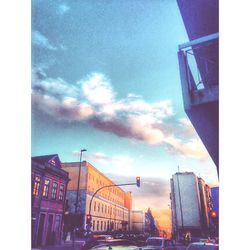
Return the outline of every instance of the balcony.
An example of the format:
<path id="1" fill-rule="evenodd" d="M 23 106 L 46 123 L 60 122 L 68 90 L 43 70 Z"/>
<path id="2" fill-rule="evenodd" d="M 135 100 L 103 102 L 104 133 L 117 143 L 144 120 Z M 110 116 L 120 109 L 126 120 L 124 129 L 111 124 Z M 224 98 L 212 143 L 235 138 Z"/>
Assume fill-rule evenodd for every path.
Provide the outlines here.
<path id="1" fill-rule="evenodd" d="M 193 125 L 218 169 L 219 155 L 218 149 L 219 111 L 219 68 L 218 64 L 219 58 L 218 59 L 219 36 L 217 32 L 203 37 L 198 38 L 187 43 L 179 45 L 178 57 L 182 90 L 184 107 L 185 111 Z"/>

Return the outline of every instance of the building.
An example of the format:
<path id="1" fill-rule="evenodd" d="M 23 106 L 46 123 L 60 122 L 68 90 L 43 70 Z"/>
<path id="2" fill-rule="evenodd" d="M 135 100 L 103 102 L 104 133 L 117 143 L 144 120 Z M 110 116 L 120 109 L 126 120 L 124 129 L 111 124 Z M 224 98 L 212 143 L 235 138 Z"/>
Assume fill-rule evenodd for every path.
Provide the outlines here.
<path id="1" fill-rule="evenodd" d="M 148 208 L 147 212 L 145 214 L 145 232 L 152 236 L 158 236 L 159 232 L 158 231 L 157 224 L 154 218 L 150 208 Z"/>
<path id="2" fill-rule="evenodd" d="M 143 211 L 141 210 L 133 210 L 132 213 L 132 231 L 140 233 L 144 233 L 145 229 L 145 215 Z"/>
<path id="3" fill-rule="evenodd" d="M 184 108 L 186 113 L 207 150 L 217 167 L 217 171 L 219 174 L 219 32 L 218 34 L 219 26 L 219 0 L 210 1 L 198 0 L 176 0 L 189 38 L 189 42 L 179 45 L 178 57 L 179 61 L 180 74 Z"/>
<path id="4" fill-rule="evenodd" d="M 215 211 L 218 216 L 219 216 L 219 187 L 212 187 L 211 190 L 211 200 L 212 210 Z"/>
<path id="5" fill-rule="evenodd" d="M 106 186 L 115 185 L 115 183 L 88 162 L 84 161 L 81 164 L 81 169 L 80 176 L 78 206 L 77 213 L 82 215 L 81 228 L 86 230 L 86 216 L 90 213 L 92 217 L 92 225 L 91 230 L 95 232 L 99 232 L 121 230 L 128 230 L 130 226 L 131 215 L 132 197 L 130 192 L 124 192 L 121 188 L 116 186 L 104 188 L 97 193 L 93 199 L 90 207 L 90 202 L 93 195 L 99 188 Z M 70 215 L 75 213 L 75 208 L 77 192 L 78 177 L 80 164 L 79 162 L 71 162 L 69 163 L 62 163 L 62 168 L 69 173 L 70 181 L 68 185 L 67 194 L 68 211 Z"/>
<path id="6" fill-rule="evenodd" d="M 211 205 L 210 200 L 211 195 L 209 186 L 205 184 L 204 180 L 197 177 L 194 173 L 190 172 L 186 172 L 182 173 L 178 172 L 173 175 L 170 181 L 171 183 L 171 195 L 170 193 L 171 205 L 172 229 L 172 235 L 178 239 L 179 239 L 189 231 L 194 236 L 207 236 L 209 233 L 209 214 Z"/>
<path id="7" fill-rule="evenodd" d="M 211 211 L 213 211 L 213 216 L 211 213 L 210 216 L 211 231 L 210 235 L 216 237 L 218 237 L 219 233 L 219 187 L 212 187 L 211 190 Z"/>
<path id="8" fill-rule="evenodd" d="M 32 223 L 32 246 L 40 246 L 56 244 L 60 243 L 62 236 L 62 220 L 64 209 L 67 186 L 69 180 L 67 172 L 61 169 L 61 163 L 59 158 L 57 154 L 52 155 L 48 155 L 42 156 L 32 157 Z"/>

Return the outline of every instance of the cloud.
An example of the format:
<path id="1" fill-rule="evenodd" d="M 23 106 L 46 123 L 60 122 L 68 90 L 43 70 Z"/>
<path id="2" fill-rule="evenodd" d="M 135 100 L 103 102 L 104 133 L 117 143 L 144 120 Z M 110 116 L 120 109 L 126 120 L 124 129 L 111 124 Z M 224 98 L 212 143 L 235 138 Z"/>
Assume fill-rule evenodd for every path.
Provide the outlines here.
<path id="1" fill-rule="evenodd" d="M 89 153 L 85 155 L 85 159 L 89 162 L 95 166 L 100 164 L 101 165 L 99 168 L 102 172 L 106 172 L 107 168 L 110 172 L 108 173 L 117 174 L 123 173 L 123 175 L 130 175 L 132 174 L 134 170 L 133 165 L 133 159 L 126 155 L 117 155 L 109 156 L 101 152 L 95 152 L 97 153 L 89 154 Z M 79 151 L 74 151 L 73 154 L 79 156 Z"/>
<path id="2" fill-rule="evenodd" d="M 92 116 L 94 111 L 93 110 L 91 106 L 86 103 L 80 103 L 75 99 L 70 97 L 66 97 L 61 100 L 63 101 L 60 101 L 56 98 L 52 96 L 45 95 L 41 95 L 38 91 L 34 90 L 32 92 L 32 105 L 33 105 L 58 120 L 71 121 L 79 121 L 87 119 L 91 116 Z"/>
<path id="3" fill-rule="evenodd" d="M 53 79 L 55 78 L 48 78 L 42 69 L 35 69 L 32 71 L 33 79 L 32 81 L 33 89 L 36 90 L 42 94 L 56 97 L 60 99 L 66 97 L 64 96 L 77 97 L 79 93 L 79 90 L 73 85 L 66 83 L 63 79 L 59 78 Z"/>
<path id="4" fill-rule="evenodd" d="M 79 81 L 74 85 L 66 82 L 60 78 L 48 78 L 44 70 L 38 67 L 33 70 L 33 89 L 32 96 L 33 104 L 37 106 L 40 110 L 55 117 L 56 119 L 66 121 L 81 121 L 87 123 L 97 129 L 117 136 L 147 143 L 152 145 L 159 144 L 167 144 L 167 154 L 172 154 L 201 159 L 207 159 L 208 155 L 206 150 L 197 136 L 194 129 L 187 118 L 177 119 L 173 111 L 172 105 L 170 100 L 164 100 L 156 102 L 147 102 L 140 96 L 130 93 L 124 98 L 117 99 L 116 94 L 109 79 L 100 73 L 94 73 Z"/>
<path id="5" fill-rule="evenodd" d="M 47 38 L 38 31 L 37 30 L 33 30 L 32 33 L 32 45 L 43 48 L 50 50 L 57 50 L 57 47 L 56 47 L 49 42 L 48 38 Z"/>
<path id="6" fill-rule="evenodd" d="M 61 15 L 63 15 L 69 11 L 70 9 L 69 5 L 68 5 L 64 3 L 59 5 L 57 13 Z"/>
<path id="7" fill-rule="evenodd" d="M 103 105 L 108 104 L 113 102 L 114 97 L 114 93 L 112 88 L 109 82 L 105 77 L 103 74 L 97 73 L 92 73 L 88 78 L 88 79 L 82 82 L 82 86 L 83 92 L 85 96 L 89 102 L 95 105 Z"/>
<path id="8" fill-rule="evenodd" d="M 167 136 L 169 137 L 165 138 L 165 141 L 168 145 L 167 151 L 170 153 L 178 154 L 194 158 L 202 159 L 206 159 L 208 158 L 208 154 L 204 146 L 200 140 L 198 139 L 192 139 L 187 142 L 183 142 L 182 140 L 177 138 L 173 136 Z"/>

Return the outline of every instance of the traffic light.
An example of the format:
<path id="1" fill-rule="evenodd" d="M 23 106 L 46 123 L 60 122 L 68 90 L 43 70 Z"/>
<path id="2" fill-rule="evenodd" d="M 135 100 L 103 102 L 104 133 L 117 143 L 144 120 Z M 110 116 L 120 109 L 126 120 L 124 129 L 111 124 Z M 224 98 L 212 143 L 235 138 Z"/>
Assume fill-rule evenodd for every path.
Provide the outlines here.
<path id="1" fill-rule="evenodd" d="M 219 219 L 216 211 L 212 210 L 211 209 L 210 214 L 211 220 L 214 225 L 217 226 L 218 226 L 218 221 Z"/>
<path id="2" fill-rule="evenodd" d="M 137 187 L 140 187 L 140 177 L 136 177 L 136 183 Z"/>
<path id="3" fill-rule="evenodd" d="M 213 210 L 211 212 L 210 210 L 210 215 L 212 218 L 216 218 L 217 217 L 217 213 Z"/>
<path id="4" fill-rule="evenodd" d="M 91 224 L 92 220 L 92 216 L 89 214 L 88 213 L 86 220 L 86 224 Z"/>

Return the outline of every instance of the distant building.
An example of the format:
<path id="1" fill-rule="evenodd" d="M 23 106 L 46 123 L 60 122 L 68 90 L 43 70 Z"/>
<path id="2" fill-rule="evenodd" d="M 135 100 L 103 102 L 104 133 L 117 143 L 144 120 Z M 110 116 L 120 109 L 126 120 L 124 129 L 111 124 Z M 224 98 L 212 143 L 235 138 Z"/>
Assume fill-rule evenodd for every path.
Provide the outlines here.
<path id="1" fill-rule="evenodd" d="M 171 192 L 170 197 L 171 201 L 172 233 L 177 239 L 189 232 L 194 236 L 207 236 L 209 233 L 209 213 L 211 208 L 211 204 L 210 199 L 211 195 L 209 186 L 205 184 L 204 180 L 197 177 L 194 173 L 190 172 L 186 172 L 182 173 L 178 172 L 172 176 L 171 183 Z"/>
<path id="2" fill-rule="evenodd" d="M 150 234 L 152 236 L 158 236 L 159 233 L 158 230 L 156 223 L 156 222 L 150 209 L 149 207 L 147 211 L 145 214 L 145 232 Z"/>
<path id="3" fill-rule="evenodd" d="M 32 246 L 40 246 L 56 244 L 60 243 L 62 230 L 62 220 L 64 209 L 65 199 L 67 187 L 67 184 L 69 180 L 67 172 L 61 169 L 61 163 L 59 158 L 57 154 L 52 155 L 48 155 L 42 156 L 32 157 L 32 223 Z"/>
<path id="4" fill-rule="evenodd" d="M 91 230 L 95 232 L 99 232 L 121 230 L 128 230 L 130 226 L 131 215 L 132 197 L 130 192 L 125 192 L 119 187 L 111 187 L 109 188 L 105 188 L 96 194 L 92 202 L 91 208 L 92 222 Z M 79 204 L 77 213 L 84 215 L 80 223 L 82 229 L 86 229 L 86 217 L 89 212 L 89 207 L 91 198 L 95 191 L 104 186 L 116 184 L 112 181 L 88 162 L 83 161 L 81 167 L 79 194 Z M 79 167 L 79 162 L 72 162 L 68 163 L 62 163 L 62 168 L 69 173 L 70 181 L 68 185 L 67 194 L 68 211 L 70 215 L 75 213 L 75 208 L 77 188 Z"/>
<path id="5" fill-rule="evenodd" d="M 145 215 L 143 211 L 141 210 L 133 210 L 132 213 L 132 231 L 143 233 L 145 230 Z"/>

